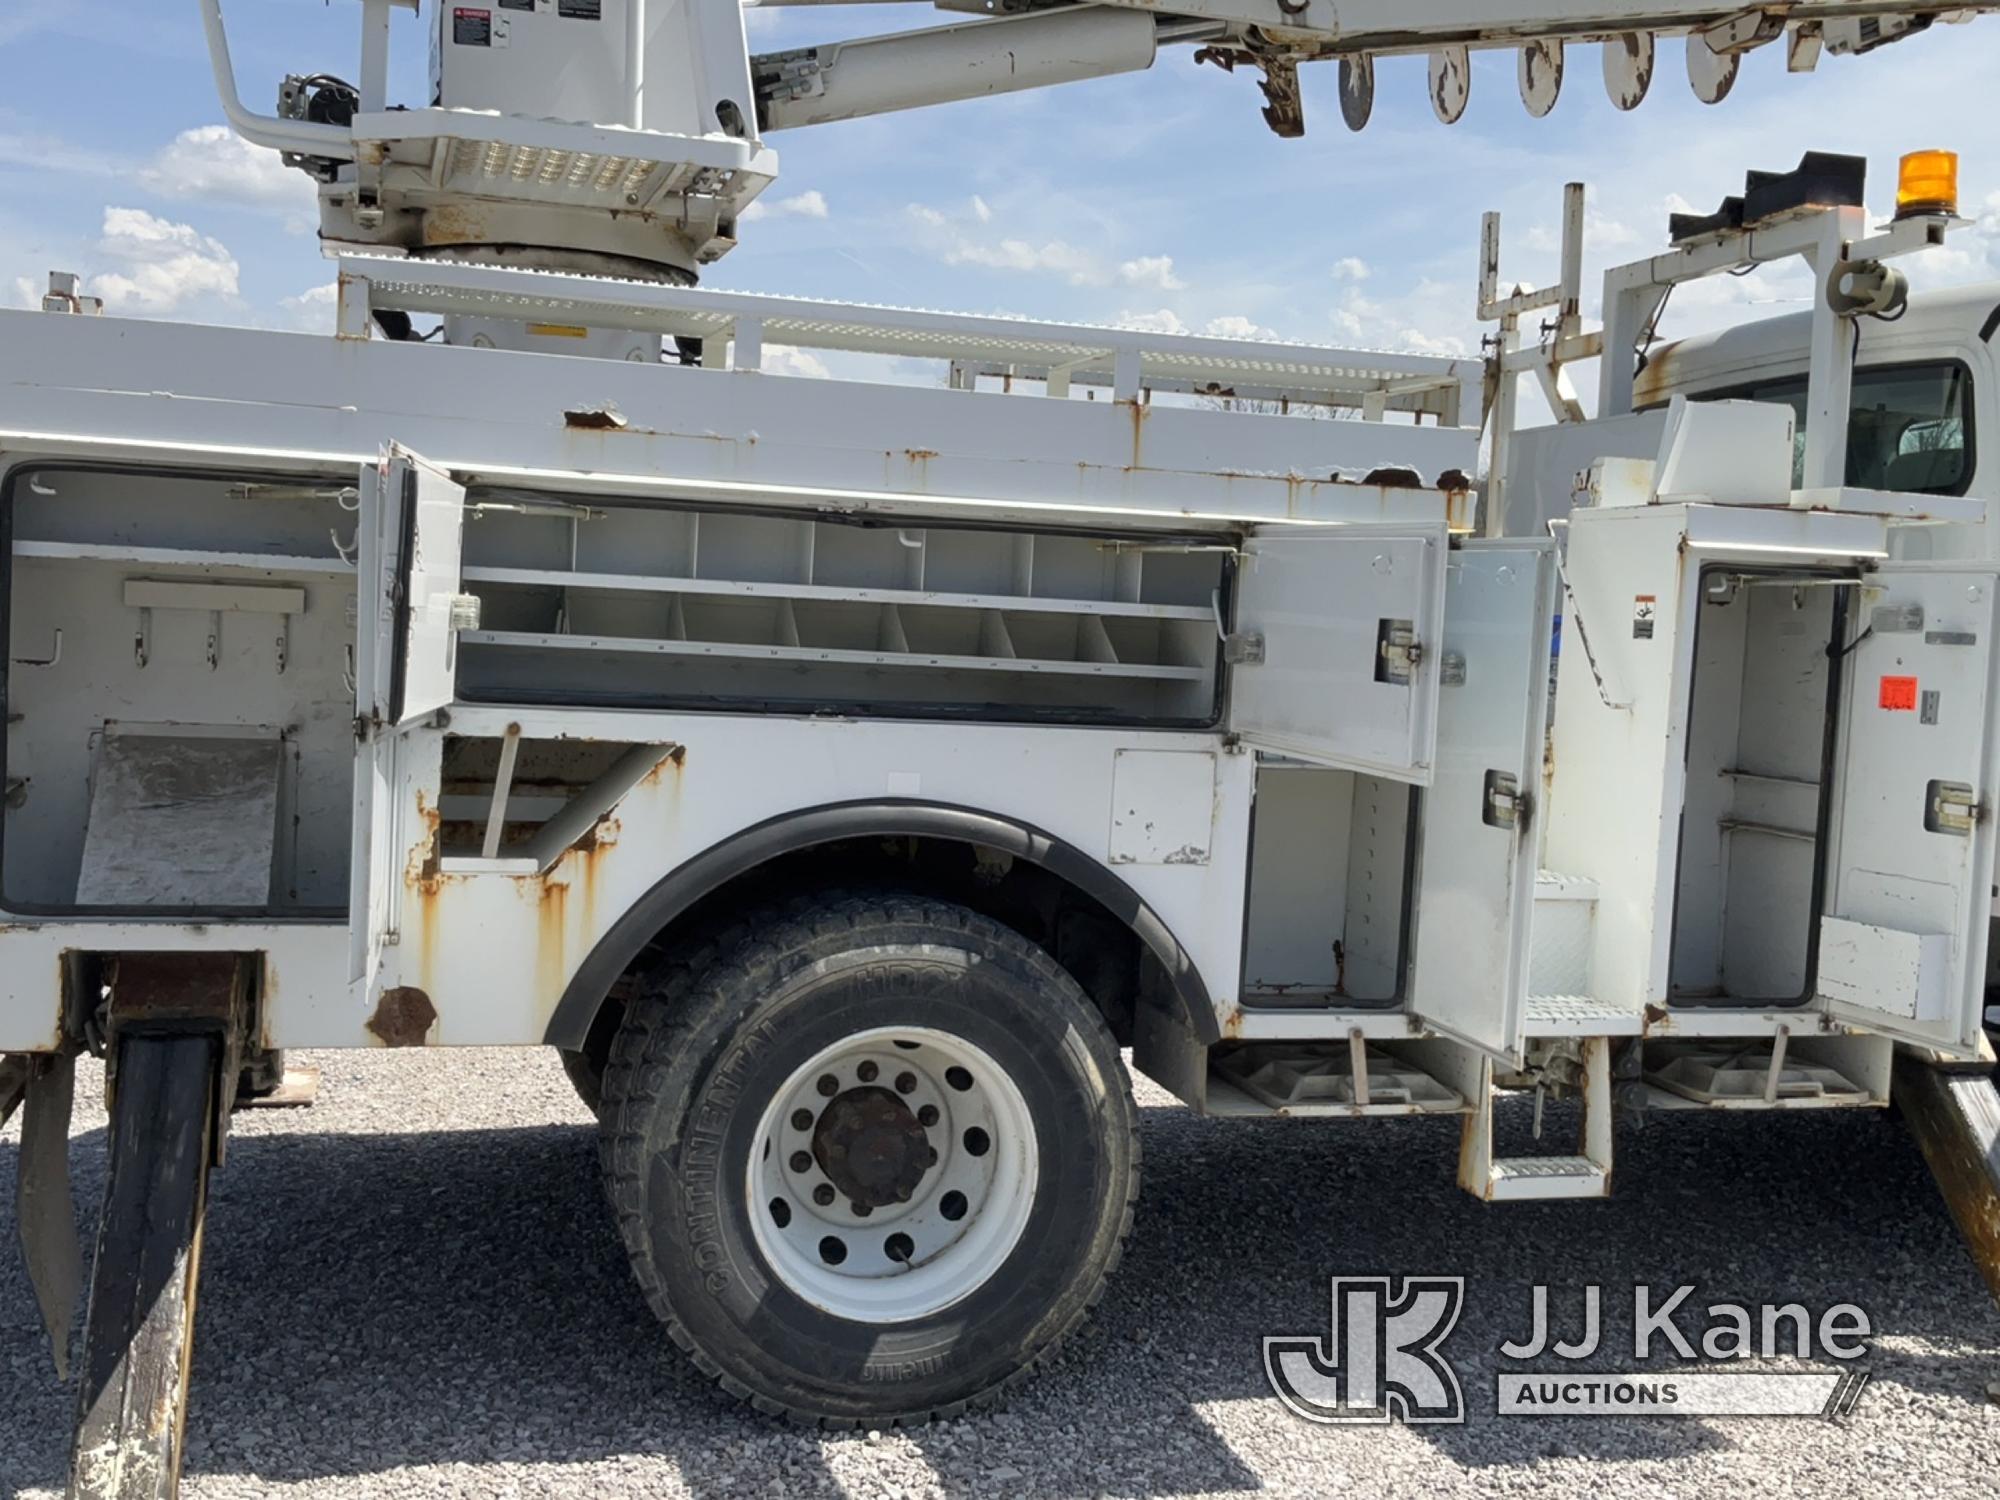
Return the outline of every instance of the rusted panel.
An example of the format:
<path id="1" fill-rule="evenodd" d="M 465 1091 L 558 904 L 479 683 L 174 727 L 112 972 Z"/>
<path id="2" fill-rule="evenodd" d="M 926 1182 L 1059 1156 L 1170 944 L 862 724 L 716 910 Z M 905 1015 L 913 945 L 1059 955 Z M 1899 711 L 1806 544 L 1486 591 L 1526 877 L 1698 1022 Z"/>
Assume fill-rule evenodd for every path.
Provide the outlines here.
<path id="1" fill-rule="evenodd" d="M 422 989 L 412 986 L 398 986 L 384 990 L 365 1028 L 386 1047 L 422 1046 L 439 1015 L 429 995 Z"/>
<path id="2" fill-rule="evenodd" d="M 246 957 L 233 952 L 180 951 L 125 953 L 113 956 L 107 968 L 113 1026 L 135 1022 L 211 1022 L 227 1028 L 236 1025 L 244 987 L 238 982 Z"/>
<path id="3" fill-rule="evenodd" d="M 1934 1067 L 1913 1056 L 1899 1054 L 1893 1067 L 1893 1098 L 1918 1143 L 1976 1265 L 1995 1298 L 2000 1300 L 2000 1097 L 1988 1072 L 1957 1072 Z"/>

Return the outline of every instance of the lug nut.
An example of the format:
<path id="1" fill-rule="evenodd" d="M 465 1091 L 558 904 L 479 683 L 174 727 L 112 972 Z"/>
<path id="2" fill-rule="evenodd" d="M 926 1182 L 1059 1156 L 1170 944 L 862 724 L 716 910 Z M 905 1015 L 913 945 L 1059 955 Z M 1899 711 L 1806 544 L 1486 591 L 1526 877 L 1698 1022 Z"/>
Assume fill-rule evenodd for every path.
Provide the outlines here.
<path id="1" fill-rule="evenodd" d="M 917 1117 L 920 1124 L 926 1127 L 937 1125 L 940 1116 L 936 1106 L 928 1104 L 921 1107 L 918 1112 Z"/>
<path id="2" fill-rule="evenodd" d="M 822 1207 L 830 1206 L 834 1201 L 836 1196 L 835 1189 L 829 1184 L 823 1183 L 816 1186 L 813 1190 L 812 1196 L 815 1203 Z"/>
<path id="3" fill-rule="evenodd" d="M 839 1090 L 839 1080 L 831 1073 L 821 1075 L 816 1082 L 817 1091 L 824 1097 L 832 1098 Z"/>
<path id="4" fill-rule="evenodd" d="M 813 1163 L 813 1158 L 810 1152 L 800 1150 L 792 1153 L 789 1159 L 789 1164 L 792 1171 L 796 1173 L 804 1173 L 812 1169 Z"/>
<path id="5" fill-rule="evenodd" d="M 905 1071 L 897 1076 L 894 1086 L 898 1093 L 907 1095 L 913 1092 L 917 1085 L 916 1077 L 913 1072 Z"/>
<path id="6" fill-rule="evenodd" d="M 814 1115 L 810 1110 L 802 1108 L 795 1111 L 791 1117 L 791 1124 L 795 1130 L 803 1131 L 810 1130 L 814 1123 Z"/>
<path id="7" fill-rule="evenodd" d="M 877 1064 L 871 1060 L 863 1060 L 857 1067 L 856 1071 L 858 1079 L 863 1082 L 872 1082 L 878 1075 L 879 1069 Z"/>
<path id="8" fill-rule="evenodd" d="M 858 1201 L 853 1201 L 850 1205 L 852 1212 L 858 1217 L 868 1217 L 872 1212 L 872 1207 L 868 1204 Z"/>

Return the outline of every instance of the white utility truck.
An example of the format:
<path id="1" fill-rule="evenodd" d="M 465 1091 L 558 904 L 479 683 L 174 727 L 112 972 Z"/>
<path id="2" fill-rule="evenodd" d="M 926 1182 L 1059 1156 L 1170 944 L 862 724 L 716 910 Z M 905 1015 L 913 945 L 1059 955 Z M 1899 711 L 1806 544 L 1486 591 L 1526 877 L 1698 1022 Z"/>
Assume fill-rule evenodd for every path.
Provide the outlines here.
<path id="1" fill-rule="evenodd" d="M 1614 98 L 1638 103 L 1661 35 L 1684 36 L 1696 92 L 1719 100 L 1747 52 L 1861 52 L 1943 17 L 1929 5 L 1200 0 L 1016 7 L 944 29 L 752 58 L 735 0 L 505 0 L 428 8 L 434 99 L 404 110 L 385 97 L 392 0 L 363 0 L 359 79 L 289 78 L 273 116 L 240 102 L 216 0 L 198 0 L 229 121 L 315 178 L 340 284 L 335 337 L 110 320 L 60 276 L 42 312 L 0 313 L 0 535 L 5 537 L 5 811 L 0 826 L 0 1114 L 22 1108 L 21 1233 L 61 1366 L 80 1280 L 65 1156 L 75 1061 L 89 1052 L 111 1069 L 110 1170 L 84 1334 L 74 1492 L 170 1494 L 176 1480 L 204 1193 L 233 1107 L 279 1085 L 284 1048 L 555 1045 L 602 1123 L 604 1181 L 637 1278 L 671 1335 L 722 1387 L 768 1411 L 836 1425 L 925 1420 L 992 1400 L 1079 1323 L 1118 1259 L 1139 1190 L 1130 1064 L 1209 1115 L 1349 1121 L 1431 1114 L 1463 1119 L 1458 1180 L 1491 1201 L 1608 1195 L 1615 1112 L 1903 1106 L 1991 1278 L 2000 1268 L 1983 1007 L 1994 874 L 1996 560 L 1972 438 L 1993 416 L 1992 328 L 1911 316 L 1895 257 L 1939 243 L 1956 220 L 1948 160 L 1912 158 L 1891 223 L 1868 220 L 1858 161 L 1812 156 L 1605 280 L 1605 328 L 1582 324 L 1580 189 L 1571 192 L 1561 284 L 1503 293 L 1490 222 L 1479 306 L 1501 329 L 1485 362 L 1136 332 L 696 290 L 777 168 L 765 131 L 1145 66 L 1168 41 L 1263 69 L 1273 127 L 1297 132 L 1296 63 L 1337 57 L 1349 124 L 1365 121 L 1375 55 L 1428 52 L 1437 113 L 1463 110 L 1469 48 L 1517 48 L 1528 107 L 1547 110 L 1569 41 L 1600 42 Z M 1777 338 L 1644 352 L 1681 281 L 1803 256 L 1822 296 Z M 937 360 L 937 386 L 785 378 L 759 369 L 773 345 Z M 1581 1101 L 1574 1145 L 1502 1149 L 1494 1099 L 1511 1088 Z M 1567 421 L 1516 434 L 1512 392 L 1531 373 Z M 1585 422 L 1565 366 L 1600 355 L 1601 415 Z M 1474 484 L 1490 411 L 1493 477 Z"/>

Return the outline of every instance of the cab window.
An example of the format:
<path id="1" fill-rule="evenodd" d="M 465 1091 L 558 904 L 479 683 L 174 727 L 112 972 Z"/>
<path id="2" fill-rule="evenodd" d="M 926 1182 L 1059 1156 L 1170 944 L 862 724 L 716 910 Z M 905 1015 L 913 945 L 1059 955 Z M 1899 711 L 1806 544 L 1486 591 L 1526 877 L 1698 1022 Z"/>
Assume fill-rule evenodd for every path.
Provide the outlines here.
<path id="1" fill-rule="evenodd" d="M 1965 366 L 1956 362 L 1942 362 L 1859 369 L 1854 374 L 1847 448 L 1846 483 L 1850 486 L 1896 492 L 1963 495 L 1972 478 L 1973 443 L 1970 377 Z M 1803 484 L 1807 379 L 1798 375 L 1693 395 L 1694 400 L 1745 399 L 1791 405 L 1796 417 L 1793 485 Z"/>

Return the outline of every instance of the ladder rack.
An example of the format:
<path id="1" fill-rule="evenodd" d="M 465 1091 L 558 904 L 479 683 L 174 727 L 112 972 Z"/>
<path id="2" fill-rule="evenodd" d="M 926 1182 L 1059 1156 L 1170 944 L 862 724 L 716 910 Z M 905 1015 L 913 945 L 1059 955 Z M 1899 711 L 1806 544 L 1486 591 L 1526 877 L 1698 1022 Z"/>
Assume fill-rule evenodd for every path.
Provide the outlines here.
<path id="1" fill-rule="evenodd" d="M 367 337 L 373 314 L 382 311 L 493 318 L 702 340 L 704 365 L 726 366 L 738 370 L 762 369 L 765 345 L 947 361 L 958 386 L 984 375 L 1034 381 L 1050 396 L 1068 395 L 1070 384 L 1109 386 L 1114 400 L 1138 400 L 1159 392 L 1332 407 L 1378 418 L 1392 410 L 1455 427 L 1479 414 L 1480 361 L 1265 340 L 1145 332 L 1099 326 L 834 302 L 426 260 L 350 255 L 339 258 L 339 332 L 346 337 Z"/>

